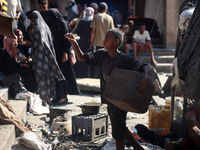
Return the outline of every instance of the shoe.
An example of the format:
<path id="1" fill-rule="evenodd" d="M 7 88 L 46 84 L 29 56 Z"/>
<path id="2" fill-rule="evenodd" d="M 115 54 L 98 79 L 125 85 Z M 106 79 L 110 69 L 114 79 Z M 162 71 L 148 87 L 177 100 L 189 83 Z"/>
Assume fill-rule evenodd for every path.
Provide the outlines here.
<path id="1" fill-rule="evenodd" d="M 68 99 L 66 99 L 62 102 L 53 103 L 54 106 L 58 106 L 67 105 L 68 103 Z"/>
<path id="2" fill-rule="evenodd" d="M 42 106 L 48 106 L 47 102 L 42 102 Z"/>

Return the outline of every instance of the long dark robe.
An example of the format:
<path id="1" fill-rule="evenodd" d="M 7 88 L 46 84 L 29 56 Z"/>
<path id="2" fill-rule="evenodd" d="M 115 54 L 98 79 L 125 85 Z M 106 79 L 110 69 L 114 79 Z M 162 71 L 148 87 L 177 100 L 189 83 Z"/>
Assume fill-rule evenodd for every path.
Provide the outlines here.
<path id="1" fill-rule="evenodd" d="M 78 41 L 80 48 L 83 52 L 84 53 L 86 53 L 90 51 L 90 37 L 91 29 L 90 27 L 91 21 L 84 20 L 82 19 L 79 23 L 77 27 L 76 32 L 80 37 L 80 40 Z M 77 62 L 74 66 L 74 70 L 76 77 L 87 78 L 91 77 L 90 74 L 90 67 L 85 63 L 77 61 Z"/>
<path id="2" fill-rule="evenodd" d="M 57 98 L 58 101 L 60 96 L 60 98 L 64 98 L 66 95 L 67 94 L 79 94 L 80 92 L 78 87 L 76 81 L 73 69 L 70 62 L 70 57 L 67 58 L 69 58 L 68 61 L 64 62 L 61 61 L 63 56 L 63 53 L 67 53 L 69 57 L 69 54 L 71 49 L 71 45 L 67 39 L 65 38 L 64 37 L 65 34 L 71 32 L 69 25 L 69 23 L 64 20 L 64 19 L 57 9 L 50 9 L 46 12 L 45 17 L 46 15 L 46 22 L 50 29 L 53 35 L 55 52 L 56 52 L 56 58 L 59 66 L 67 82 L 68 83 L 60 81 L 56 83 L 57 85 L 57 90 L 59 95 L 57 96 L 58 100 Z"/>
<path id="3" fill-rule="evenodd" d="M 189 98 L 199 102 L 200 101 L 199 97 L 200 97 L 200 59 L 199 60 L 200 52 L 200 26 L 199 28 L 200 22 L 200 1 L 198 1 L 194 12 L 190 21 L 190 23 L 187 29 L 182 42 L 181 46 L 179 50 L 178 57 L 178 65 L 179 77 L 183 80 L 185 81 L 188 97 Z"/>
<path id="4" fill-rule="evenodd" d="M 42 100 L 45 101 L 49 101 L 50 98 L 56 98 L 56 91 L 55 78 L 58 80 L 64 80 L 64 77 L 57 63 L 56 58 L 56 57 L 53 45 L 51 32 L 49 28 L 46 24 L 45 22 L 38 11 L 33 11 L 29 16 L 29 17 L 33 23 L 32 35 L 31 37 L 32 45 L 32 49 L 33 67 L 35 74 L 38 87 L 38 91 Z"/>

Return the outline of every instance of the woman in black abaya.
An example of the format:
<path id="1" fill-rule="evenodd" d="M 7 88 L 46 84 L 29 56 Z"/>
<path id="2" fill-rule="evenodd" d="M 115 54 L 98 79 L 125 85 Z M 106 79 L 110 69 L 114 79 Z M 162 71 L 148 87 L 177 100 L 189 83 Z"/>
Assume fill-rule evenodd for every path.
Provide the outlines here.
<path id="1" fill-rule="evenodd" d="M 65 38 L 64 37 L 65 34 L 71 32 L 69 25 L 69 23 L 64 20 L 64 19 L 57 9 L 50 9 L 46 12 L 45 16 L 46 18 L 46 22 L 50 29 L 53 35 L 54 41 L 54 45 L 56 56 L 57 61 L 59 66 L 60 67 L 63 74 L 66 79 L 67 82 L 63 81 L 57 81 L 56 84 L 57 99 L 53 101 L 58 103 L 56 104 L 62 104 L 67 102 L 67 94 L 79 94 L 80 92 L 77 85 L 73 69 L 72 70 L 72 66 L 70 62 L 70 51 L 72 51 L 71 45 L 67 39 Z"/>

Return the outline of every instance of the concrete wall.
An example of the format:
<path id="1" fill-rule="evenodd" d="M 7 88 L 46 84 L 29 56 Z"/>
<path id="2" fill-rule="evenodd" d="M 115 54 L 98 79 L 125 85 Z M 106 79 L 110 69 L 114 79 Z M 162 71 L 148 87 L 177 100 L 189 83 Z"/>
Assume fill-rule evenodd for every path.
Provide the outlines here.
<path id="1" fill-rule="evenodd" d="M 182 0 L 146 0 L 145 3 L 145 10 L 144 17 L 148 18 L 152 18 L 156 20 L 159 28 L 160 33 L 163 38 L 163 43 L 165 48 L 175 48 L 176 44 L 177 33 L 178 29 L 179 11 L 180 6 L 182 2 Z"/>
<path id="2" fill-rule="evenodd" d="M 182 0 L 163 0 L 163 17 L 164 25 L 163 30 L 164 36 L 164 46 L 167 48 L 175 48 L 176 44 L 177 35 L 178 29 L 179 13 L 179 9 L 182 2 Z"/>
<path id="3" fill-rule="evenodd" d="M 146 0 L 145 3 L 145 8 L 144 17 L 147 18 L 152 18 L 156 20 L 158 25 L 161 36 L 163 33 L 163 0 Z"/>

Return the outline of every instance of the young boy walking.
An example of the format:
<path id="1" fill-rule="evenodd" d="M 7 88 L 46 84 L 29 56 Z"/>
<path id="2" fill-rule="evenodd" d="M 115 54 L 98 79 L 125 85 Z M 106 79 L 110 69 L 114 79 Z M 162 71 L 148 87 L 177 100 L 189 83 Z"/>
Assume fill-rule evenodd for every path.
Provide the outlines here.
<path id="1" fill-rule="evenodd" d="M 100 49 L 96 52 L 84 53 L 81 50 L 73 35 L 69 33 L 65 35 L 74 48 L 76 54 L 79 61 L 86 61 L 87 65 L 92 65 L 99 66 L 100 71 L 101 93 L 101 99 L 102 103 L 106 103 L 108 105 L 107 109 L 109 117 L 110 117 L 112 128 L 112 135 L 113 137 L 116 141 L 116 149 L 119 150 L 124 150 L 124 137 L 127 137 L 126 138 L 134 148 L 134 150 L 143 150 L 143 149 L 137 142 L 134 138 L 133 136 L 126 126 L 126 118 L 127 112 L 121 110 L 114 105 L 107 101 L 102 95 L 105 88 L 109 81 L 110 76 L 113 69 L 116 68 L 132 70 L 135 70 L 140 72 L 144 74 L 144 78 L 142 79 L 138 85 L 138 90 L 137 92 L 140 96 L 144 94 L 148 81 L 148 77 L 147 79 L 149 69 L 147 64 L 137 61 L 132 57 L 123 53 L 119 53 L 121 52 L 117 50 L 123 40 L 123 33 L 119 30 L 115 29 L 111 29 L 106 32 L 105 38 L 103 42 L 104 49 Z"/>

